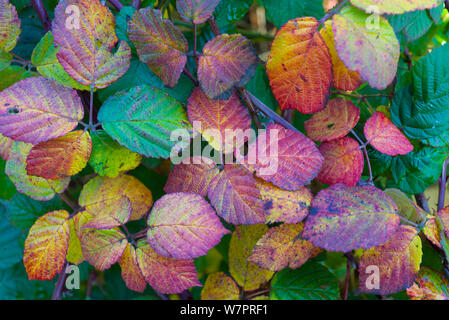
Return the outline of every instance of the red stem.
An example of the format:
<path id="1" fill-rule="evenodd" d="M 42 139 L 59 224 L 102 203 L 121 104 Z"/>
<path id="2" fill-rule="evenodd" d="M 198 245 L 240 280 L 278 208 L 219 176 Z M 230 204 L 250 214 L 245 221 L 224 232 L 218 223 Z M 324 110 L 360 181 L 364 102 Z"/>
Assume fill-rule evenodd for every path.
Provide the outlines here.
<path id="1" fill-rule="evenodd" d="M 63 267 L 56 284 L 55 287 L 54 294 L 53 292 L 52 300 L 60 300 L 62 296 L 62 294 L 64 290 L 64 286 L 66 278 L 67 277 L 66 270 L 69 264 L 67 261 L 66 261 Z"/>
<path id="2" fill-rule="evenodd" d="M 108 0 L 112 6 L 114 6 L 115 9 L 119 11 L 123 8 L 123 4 L 118 0 Z"/>
<path id="3" fill-rule="evenodd" d="M 37 14 L 46 32 L 50 31 L 51 27 L 51 22 L 44 6 L 42 0 L 31 0 L 31 3 Z"/>

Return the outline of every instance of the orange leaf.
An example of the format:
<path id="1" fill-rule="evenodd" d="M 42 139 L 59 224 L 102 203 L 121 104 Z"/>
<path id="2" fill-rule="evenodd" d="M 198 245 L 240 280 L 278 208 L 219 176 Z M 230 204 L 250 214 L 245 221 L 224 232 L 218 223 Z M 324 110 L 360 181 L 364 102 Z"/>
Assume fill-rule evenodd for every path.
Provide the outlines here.
<path id="1" fill-rule="evenodd" d="M 207 279 L 201 292 L 201 300 L 239 300 L 239 289 L 233 279 L 222 272 L 216 272 L 209 275 Z"/>
<path id="2" fill-rule="evenodd" d="M 69 213 L 63 210 L 48 213 L 38 219 L 31 228 L 25 242 L 24 256 L 23 260 L 29 279 L 49 280 L 62 271 L 65 262 L 69 238 L 69 222 L 68 224 Z"/>
<path id="3" fill-rule="evenodd" d="M 146 285 L 145 279 L 142 274 L 138 264 L 136 252 L 134 246 L 128 243 L 128 244 L 122 256 L 119 261 L 119 263 L 121 270 L 122 277 L 125 282 L 127 287 L 132 290 L 142 293 L 145 289 Z"/>
<path id="4" fill-rule="evenodd" d="M 360 180 L 362 175 L 364 164 L 364 158 L 363 153 L 360 149 L 358 142 L 348 137 L 342 137 L 344 138 L 323 143 L 319 149 L 325 160 L 322 168 L 317 178 L 320 182 L 331 185 L 339 183 L 343 183 L 350 187 L 355 187 Z"/>
<path id="5" fill-rule="evenodd" d="M 325 109 L 317 113 L 310 119 L 304 123 L 304 126 L 308 136 L 315 141 L 329 141 L 344 137 L 356 126 L 360 118 L 360 109 L 350 101 L 342 98 L 337 98 L 330 100 Z"/>
<path id="6" fill-rule="evenodd" d="M 80 172 L 86 166 L 90 156 L 92 148 L 92 142 L 88 131 L 82 131 L 81 130 L 68 133 L 64 136 L 34 145 L 27 158 L 27 165 L 26 167 L 28 175 L 40 177 L 53 180 L 64 178 L 68 176 L 72 176 Z"/>
<path id="7" fill-rule="evenodd" d="M 363 82 L 358 72 L 354 71 L 350 71 L 339 57 L 337 52 L 335 46 L 334 36 L 332 28 L 332 22 L 327 20 L 320 32 L 329 50 L 332 59 L 333 71 L 333 86 L 339 90 L 350 91 L 355 91 Z"/>
<path id="8" fill-rule="evenodd" d="M 332 78 L 332 62 L 330 53 L 321 35 L 318 31 L 319 23 L 315 18 L 309 17 L 291 20 L 283 26 L 277 34 L 272 44 L 271 51 L 267 64 L 267 71 L 273 92 L 280 105 L 281 110 L 290 109 L 295 109 L 302 113 L 309 114 L 322 110 L 326 106 L 330 93 Z"/>
<path id="9" fill-rule="evenodd" d="M 365 125 L 364 130 L 365 137 L 374 148 L 380 152 L 391 156 L 404 155 L 412 151 L 413 151 L 413 146 L 400 130 L 394 125 L 390 119 L 385 116 L 382 112 L 377 111 L 368 119 Z"/>
<path id="10" fill-rule="evenodd" d="M 243 134 L 245 130 L 251 129 L 251 119 L 247 109 L 240 100 L 235 91 L 228 100 L 213 100 L 208 98 L 200 88 L 195 88 L 188 101 L 188 116 L 191 123 L 196 127 L 194 121 L 198 122 L 201 126 L 200 132 L 214 149 L 228 153 L 233 152 L 235 148 L 239 148 L 245 143 L 247 139 L 236 139 L 229 133 L 234 132 L 240 132 Z"/>

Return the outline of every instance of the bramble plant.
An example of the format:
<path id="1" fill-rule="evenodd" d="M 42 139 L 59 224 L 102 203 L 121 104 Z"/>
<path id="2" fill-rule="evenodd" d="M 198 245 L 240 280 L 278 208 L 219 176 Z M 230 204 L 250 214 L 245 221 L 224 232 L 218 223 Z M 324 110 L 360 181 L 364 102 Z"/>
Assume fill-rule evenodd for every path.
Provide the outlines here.
<path id="1" fill-rule="evenodd" d="M 446 196 L 449 144 L 449 1 L 433 0 L 131 0 L 0 0 L 0 199 L 0 298 L 7 299 L 255 299 L 449 299 L 449 200 Z"/>

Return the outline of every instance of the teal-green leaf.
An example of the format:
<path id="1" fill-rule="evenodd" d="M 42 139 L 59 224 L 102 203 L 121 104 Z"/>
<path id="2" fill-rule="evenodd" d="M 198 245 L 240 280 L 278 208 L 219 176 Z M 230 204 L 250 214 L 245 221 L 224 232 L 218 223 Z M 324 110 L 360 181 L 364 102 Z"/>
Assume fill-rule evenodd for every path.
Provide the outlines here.
<path id="1" fill-rule="evenodd" d="M 15 185 L 13 184 L 9 178 L 5 173 L 5 168 L 6 162 L 2 159 L 0 157 L 0 199 L 4 200 L 8 200 L 12 198 L 17 192 Z"/>
<path id="2" fill-rule="evenodd" d="M 19 242 L 21 238 L 21 231 L 13 227 L 9 221 L 6 214 L 6 209 L 4 205 L 0 203 L 0 266 L 0 270 L 3 269 L 9 268 L 22 259 L 22 250 Z"/>
<path id="3" fill-rule="evenodd" d="M 216 7 L 215 12 L 216 22 L 220 28 L 229 26 L 241 19 L 245 16 L 254 1 L 252 0 L 221 0 L 218 6 Z"/>
<path id="4" fill-rule="evenodd" d="M 431 53 L 420 59 L 412 69 L 412 74 L 411 85 L 402 87 L 398 90 L 392 104 L 391 111 L 392 120 L 395 125 L 403 129 L 406 135 L 411 138 L 423 141 L 440 137 L 442 139 L 446 136 L 449 129 L 449 93 L 449 65 L 447 61 L 449 54 L 449 45 L 443 45 L 445 46 L 434 49 Z"/>
<path id="5" fill-rule="evenodd" d="M 148 157 L 168 159 L 172 149 L 175 145 L 181 149 L 185 148 L 189 144 L 176 141 L 171 141 L 170 136 L 174 130 L 183 129 L 191 131 L 191 127 L 186 112 L 181 103 L 158 88 L 146 86 L 138 86 L 126 91 L 120 92 L 109 98 L 102 106 L 98 115 L 98 119 L 102 125 L 104 130 L 115 140 L 128 149 Z"/>
<path id="6" fill-rule="evenodd" d="M 13 197 L 8 203 L 7 210 L 7 215 L 9 220 L 14 227 L 24 230 L 28 230 L 34 223 L 37 219 L 46 213 L 56 210 L 61 209 L 61 203 L 58 198 L 54 198 L 49 201 L 38 201 L 31 198 L 23 194 L 16 193 Z"/>
<path id="7" fill-rule="evenodd" d="M 294 0 L 262 0 L 261 4 L 265 7 L 268 20 L 270 21 L 278 28 L 282 27 L 284 24 L 290 20 L 298 17 L 309 16 L 315 17 L 318 20 L 324 16 L 324 12 L 323 1 L 315 0 L 300 0 L 302 1 Z"/>
<path id="8" fill-rule="evenodd" d="M 416 194 L 424 192 L 429 186 L 436 182 L 441 174 L 443 163 L 449 155 L 449 148 L 440 148 L 424 147 L 420 150 L 414 151 L 406 155 L 393 158 L 391 169 L 395 183 L 404 192 L 410 194 Z"/>
<path id="9" fill-rule="evenodd" d="M 271 299 L 280 300 L 334 300 L 339 299 L 339 290 L 338 283 L 334 275 L 324 266 L 314 261 L 309 261 L 298 269 L 293 270 L 288 268 L 276 273 L 271 282 L 271 288 L 270 295 Z"/>
<path id="10" fill-rule="evenodd" d="M 133 44 L 129 39 L 127 31 L 128 27 L 128 21 L 133 19 L 132 18 L 132 17 L 136 11 L 135 7 L 129 6 L 124 6 L 119 12 L 116 17 L 116 24 L 115 28 L 116 30 L 116 34 L 119 39 L 120 40 L 127 41 L 131 48 L 135 48 Z"/>
<path id="11" fill-rule="evenodd" d="M 5 69 L 9 67 L 13 58 L 13 56 L 9 53 L 2 50 L 0 50 L 0 71 Z"/>

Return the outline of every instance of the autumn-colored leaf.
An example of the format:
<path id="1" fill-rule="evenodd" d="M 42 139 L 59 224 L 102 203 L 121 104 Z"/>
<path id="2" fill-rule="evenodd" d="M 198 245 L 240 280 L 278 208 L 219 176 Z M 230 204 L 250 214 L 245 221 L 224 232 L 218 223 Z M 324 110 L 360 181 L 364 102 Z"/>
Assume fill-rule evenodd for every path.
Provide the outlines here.
<path id="1" fill-rule="evenodd" d="M 422 256 L 421 240 L 416 229 L 410 226 L 401 225 L 388 241 L 365 251 L 360 260 L 359 272 L 360 276 L 359 289 L 362 292 L 384 295 L 395 293 L 404 290 L 412 285 L 418 273 L 420 267 Z M 372 266 L 376 266 L 379 271 L 380 282 L 378 287 L 372 285 L 370 277 L 373 271 Z"/>
<path id="2" fill-rule="evenodd" d="M 119 197 L 121 198 L 105 199 L 104 201 L 100 201 L 96 203 L 88 204 L 85 208 L 87 212 L 93 216 L 93 217 L 88 223 L 83 226 L 86 228 L 105 229 L 109 229 L 123 225 L 128 222 L 131 216 L 132 212 L 132 205 L 130 200 L 125 196 Z"/>
<path id="3" fill-rule="evenodd" d="M 16 9 L 13 5 L 9 3 L 9 0 L 0 0 L 0 51 L 9 52 L 16 46 L 21 30 L 20 31 L 21 22 L 18 17 Z"/>
<path id="4" fill-rule="evenodd" d="M 197 156 L 189 158 L 189 164 L 185 164 L 181 163 L 173 166 L 164 189 L 165 193 L 185 192 L 196 193 L 206 198 L 208 192 L 208 188 L 213 177 L 219 173 L 219 169 L 213 160 L 209 158 Z"/>
<path id="5" fill-rule="evenodd" d="M 188 101 L 187 107 L 189 120 L 193 125 L 194 129 L 199 125 L 198 129 L 202 135 L 214 149 L 228 153 L 233 152 L 235 148 L 239 148 L 247 141 L 243 137 L 244 132 L 251 129 L 251 119 L 248 111 L 235 92 L 231 96 L 228 100 L 213 100 L 208 98 L 200 88 L 195 88 Z"/>
<path id="6" fill-rule="evenodd" d="M 68 222 L 69 212 L 62 210 L 48 213 L 38 219 L 31 228 L 25 241 L 24 258 L 24 263 L 29 279 L 50 280 L 56 275 L 61 272 L 65 262 L 65 258 L 68 246 L 69 236 L 69 226 Z"/>
<path id="7" fill-rule="evenodd" d="M 120 173 L 132 170 L 138 167 L 142 160 L 142 156 L 123 147 L 119 143 L 115 141 L 103 130 L 96 130 L 96 132 L 92 134 L 92 152 L 88 162 L 100 176 L 105 176 L 113 178 L 117 177 Z"/>
<path id="8" fill-rule="evenodd" d="M 261 224 L 266 222 L 266 215 L 259 189 L 257 188 L 256 181 L 252 174 L 242 167 L 235 165 L 225 165 L 224 170 L 214 177 L 211 182 L 208 189 L 208 197 L 212 205 L 217 211 L 218 215 L 228 222 L 236 225 L 243 224 Z"/>
<path id="9" fill-rule="evenodd" d="M 334 87 L 340 90 L 349 91 L 355 91 L 362 83 L 361 77 L 358 72 L 349 70 L 344 64 L 339 57 L 337 52 L 335 48 L 335 44 L 331 21 L 326 21 L 323 28 L 320 31 L 321 34 L 329 50 L 332 59 L 333 71 L 333 81 L 332 83 Z"/>
<path id="10" fill-rule="evenodd" d="M 164 196 L 155 203 L 147 221 L 149 227 L 147 237 L 149 243 L 156 252 L 165 256 L 180 259 L 191 259 L 206 255 L 208 251 L 219 243 L 223 235 L 230 232 L 224 228 L 215 212 L 209 203 L 201 195 L 190 193 L 172 193 Z"/>
<path id="11" fill-rule="evenodd" d="M 84 261 L 85 261 L 80 240 L 77 234 L 80 234 L 80 230 L 78 230 L 78 220 L 81 215 L 82 214 L 78 213 L 73 218 L 69 220 L 69 231 L 70 229 L 68 244 L 66 259 L 69 263 L 73 264 L 78 265 Z"/>
<path id="12" fill-rule="evenodd" d="M 172 294 L 179 293 L 192 287 L 197 287 L 201 286 L 198 280 L 193 260 L 183 260 L 165 257 L 156 253 L 147 242 L 142 240 L 138 244 L 136 252 L 139 266 L 145 279 L 152 288 L 158 292 Z"/>
<path id="13" fill-rule="evenodd" d="M 63 86 L 55 83 L 42 77 L 31 77 L 16 83 L 0 93 L 0 133 L 15 140 L 35 144 L 62 136 L 71 131 L 76 127 L 84 115 L 83 106 L 80 99 L 75 90 Z"/>
<path id="14" fill-rule="evenodd" d="M 128 243 L 126 235 L 117 228 L 107 230 L 85 229 L 81 233 L 80 239 L 84 256 L 88 262 L 94 266 L 97 269 L 101 271 L 108 269 L 116 262 L 120 259 Z"/>
<path id="15" fill-rule="evenodd" d="M 222 272 L 216 272 L 209 275 L 207 279 L 201 292 L 201 300 L 238 300 L 240 291 L 237 285 L 232 278 L 228 276 Z"/>
<path id="16" fill-rule="evenodd" d="M 343 138 L 323 143 L 319 148 L 320 153 L 324 156 L 325 160 L 322 168 L 317 177 L 317 180 L 323 183 L 331 185 L 339 183 L 343 183 L 350 187 L 355 187 L 360 180 L 362 175 L 364 164 L 364 158 L 363 153 L 358 142 L 351 138 L 347 137 L 343 137 Z"/>
<path id="17" fill-rule="evenodd" d="M 449 205 L 438 212 L 438 215 L 439 217 L 447 237 L 449 237 Z"/>
<path id="18" fill-rule="evenodd" d="M 177 83 L 186 63 L 187 59 L 186 53 L 188 49 L 187 41 L 181 31 L 169 20 L 163 19 L 160 11 L 147 7 L 139 10 L 134 14 L 133 18 L 128 24 L 128 34 L 129 38 L 135 46 L 139 55 L 140 60 L 148 65 L 155 74 L 160 77 L 165 85 L 173 88 Z"/>
<path id="19" fill-rule="evenodd" d="M 106 87 L 126 73 L 130 64 L 131 50 L 126 41 L 121 41 L 119 47 L 115 53 L 111 52 L 119 40 L 115 33 L 115 18 L 108 8 L 101 4 L 99 0 L 62 0 L 55 9 L 55 18 L 52 25 L 52 30 L 56 46 L 60 48 L 57 54 L 57 58 L 67 73 L 75 80 L 81 84 L 101 89 Z M 74 20 L 73 14 L 74 6 L 77 10 L 79 22 Z"/>
<path id="20" fill-rule="evenodd" d="M 313 115 L 313 117 L 304 123 L 304 127 L 309 137 L 315 141 L 328 141 L 341 138 L 347 135 L 357 124 L 360 118 L 360 109 L 350 101 L 343 98 L 336 98 L 331 100 L 330 100 L 325 109 Z"/>
<path id="21" fill-rule="evenodd" d="M 431 216 L 427 220 L 423 229 L 422 230 L 426 238 L 433 244 L 437 247 L 442 248 L 441 239 L 441 232 L 438 224 L 436 220 L 436 218 Z"/>
<path id="22" fill-rule="evenodd" d="M 292 224 L 300 222 L 308 215 L 310 206 L 313 198 L 312 194 L 308 188 L 304 187 L 297 191 L 287 191 L 279 188 L 270 183 L 256 177 L 256 184 L 259 189 L 264 209 L 267 213 L 267 218 L 266 222 L 269 223 L 283 222 Z"/>
<path id="23" fill-rule="evenodd" d="M 332 63 L 331 56 L 326 44 L 318 30 L 320 24 L 315 18 L 309 17 L 291 20 L 280 29 L 275 38 L 272 44 L 271 51 L 267 64 L 267 72 L 270 80 L 270 84 L 274 94 L 280 106 L 281 110 L 291 109 L 295 109 L 302 113 L 310 114 L 321 110 L 326 106 L 330 93 L 332 78 Z"/>
<path id="24" fill-rule="evenodd" d="M 36 176 L 51 180 L 56 180 L 77 174 L 86 166 L 92 150 L 92 142 L 88 131 L 82 131 L 80 130 L 71 132 L 63 136 L 44 142 L 39 143 L 32 148 L 27 158 L 27 173 L 31 176 Z"/>
<path id="25" fill-rule="evenodd" d="M 399 224 L 399 218 L 396 214 L 397 206 L 384 192 L 371 185 L 348 187 L 342 184 L 337 184 L 327 189 L 320 191 L 313 201 L 309 216 L 306 221 L 303 233 L 303 237 L 319 247 L 324 248 L 329 251 L 336 251 L 347 252 L 351 250 L 361 248 L 366 249 L 387 241 L 397 229 Z"/>
<path id="26" fill-rule="evenodd" d="M 123 196 L 124 197 L 128 198 L 132 206 L 132 214 L 130 220 L 138 220 L 146 213 L 153 203 L 152 194 L 150 190 L 145 187 L 139 180 L 132 176 L 121 174 L 117 178 L 97 177 L 89 181 L 83 188 L 80 195 L 79 200 L 80 205 L 87 208 L 92 207 L 92 210 L 97 211 L 96 208 L 100 209 L 103 206 L 111 206 L 115 202 L 122 201 Z"/>
<path id="27" fill-rule="evenodd" d="M 413 300 L 449 300 L 449 282 L 446 277 L 442 274 L 430 268 L 423 266 L 419 271 L 418 276 L 414 284 L 410 287 L 406 289 L 407 295 Z"/>
<path id="28" fill-rule="evenodd" d="M 134 246 L 128 243 L 128 244 L 122 256 L 119 261 L 119 264 L 121 268 L 121 273 L 122 277 L 125 282 L 127 287 L 132 290 L 142 293 L 146 287 L 146 282 L 143 276 L 138 264 L 136 252 Z"/>
<path id="29" fill-rule="evenodd" d="M 396 204 L 398 208 L 397 214 L 402 217 L 419 225 L 423 222 L 427 215 L 427 213 L 413 202 L 405 193 L 398 189 L 393 188 L 389 188 L 384 190 L 384 191 Z"/>
<path id="30" fill-rule="evenodd" d="M 230 273 L 237 283 L 242 287 L 244 291 L 248 291 L 257 289 L 264 283 L 271 279 L 273 272 L 261 268 L 248 260 L 254 247 L 261 237 L 267 232 L 268 228 L 266 225 L 251 225 L 249 226 L 237 226 L 232 235 L 229 246 L 229 269 Z"/>
<path id="31" fill-rule="evenodd" d="M 363 80 L 368 82 L 371 87 L 381 90 L 385 89 L 394 80 L 397 71 L 400 52 L 400 46 L 393 29 L 385 18 L 377 15 L 374 17 L 352 6 L 348 6 L 341 10 L 339 14 L 334 15 L 332 22 L 336 51 L 346 67 L 350 70 L 358 72 Z M 373 18 L 378 25 L 373 26 Z"/>
<path id="32" fill-rule="evenodd" d="M 303 227 L 303 223 L 297 224 L 285 224 L 269 229 L 256 244 L 248 260 L 265 269 L 272 271 L 279 271 L 287 267 L 294 269 L 298 268 L 305 263 L 309 259 L 314 257 L 319 254 L 322 250 L 316 247 L 311 243 L 301 238 Z"/>
<path id="33" fill-rule="evenodd" d="M 255 74 L 258 60 L 257 56 L 249 40 L 240 34 L 222 34 L 207 42 L 203 49 L 203 55 L 199 58 L 198 74 L 198 78 L 201 87 L 209 98 L 216 99 L 227 99 L 231 93 L 234 86 L 241 87 L 245 85 Z"/>
<path id="34" fill-rule="evenodd" d="M 402 14 L 406 12 L 435 8 L 442 3 L 438 0 L 395 0 L 394 1 L 388 0 L 351 0 L 351 3 L 355 6 L 368 12 L 371 10 L 371 13 L 382 14 Z"/>
<path id="35" fill-rule="evenodd" d="M 364 134 L 369 143 L 378 151 L 391 156 L 404 155 L 413 151 L 413 146 L 400 130 L 394 125 L 390 119 L 386 117 L 383 113 L 376 111 L 367 121 L 364 128 Z"/>
<path id="36" fill-rule="evenodd" d="M 177 9 L 182 19 L 187 22 L 191 22 L 195 24 L 201 24 L 205 22 L 212 14 L 218 4 L 219 4 L 220 0 L 177 0 L 176 3 Z"/>
<path id="37" fill-rule="evenodd" d="M 268 124 L 265 134 L 260 134 L 255 142 L 249 146 L 248 152 L 243 165 L 249 170 L 261 178 L 272 183 L 277 187 L 291 191 L 295 191 L 300 190 L 303 186 L 308 184 L 316 177 L 322 166 L 324 159 L 316 146 L 310 139 L 298 132 L 293 131 L 277 124 Z"/>
<path id="38" fill-rule="evenodd" d="M 8 160 L 10 151 L 10 149 L 14 141 L 14 140 L 11 139 L 6 137 L 1 134 L 0 135 L 0 156 L 4 161 Z"/>
<path id="39" fill-rule="evenodd" d="M 47 180 L 43 178 L 28 175 L 26 169 L 26 160 L 32 148 L 31 144 L 20 142 L 14 142 L 11 147 L 9 157 L 5 167 L 5 172 L 16 187 L 18 191 L 31 197 L 36 200 L 43 201 L 50 200 L 54 197 L 56 193 L 61 193 L 66 189 L 70 182 L 70 178 L 65 178 L 57 180 Z"/>

